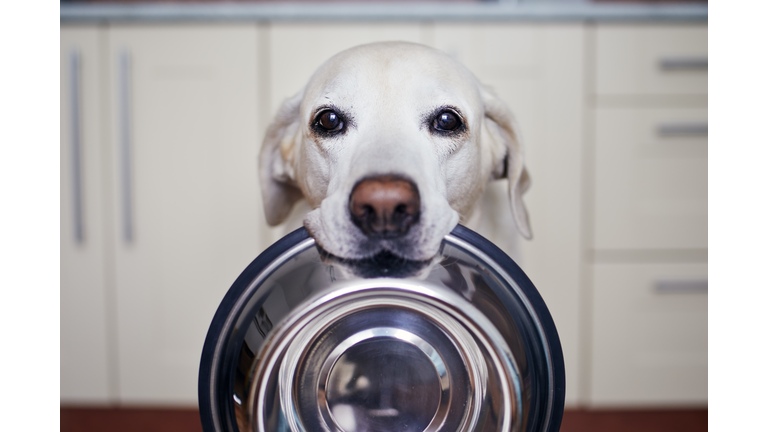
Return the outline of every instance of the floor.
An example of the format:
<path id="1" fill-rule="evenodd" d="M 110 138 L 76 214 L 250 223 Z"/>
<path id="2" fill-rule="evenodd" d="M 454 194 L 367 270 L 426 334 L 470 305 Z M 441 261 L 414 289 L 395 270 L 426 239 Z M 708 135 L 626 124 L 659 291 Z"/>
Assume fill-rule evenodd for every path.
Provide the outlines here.
<path id="1" fill-rule="evenodd" d="M 197 410 L 101 408 L 79 408 L 61 407 L 60 412 L 60 432 L 132 432 L 136 431 L 149 432 L 202 432 Z M 622 410 L 612 411 L 566 410 L 560 432 L 702 432 L 708 429 L 708 409 L 695 410 Z"/>

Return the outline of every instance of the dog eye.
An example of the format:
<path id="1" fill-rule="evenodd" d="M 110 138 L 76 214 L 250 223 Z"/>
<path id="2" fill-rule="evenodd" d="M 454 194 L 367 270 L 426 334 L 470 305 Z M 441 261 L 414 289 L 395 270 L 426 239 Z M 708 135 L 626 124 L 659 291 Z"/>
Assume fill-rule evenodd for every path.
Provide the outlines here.
<path id="1" fill-rule="evenodd" d="M 437 131 L 444 132 L 450 132 L 455 131 L 461 127 L 462 123 L 458 115 L 451 111 L 446 110 L 440 112 L 434 119 L 432 123 L 432 128 Z"/>
<path id="2" fill-rule="evenodd" d="M 316 118 L 315 125 L 319 127 L 321 131 L 326 132 L 334 132 L 341 131 L 344 125 L 341 116 L 333 110 L 327 110 L 318 114 Z"/>

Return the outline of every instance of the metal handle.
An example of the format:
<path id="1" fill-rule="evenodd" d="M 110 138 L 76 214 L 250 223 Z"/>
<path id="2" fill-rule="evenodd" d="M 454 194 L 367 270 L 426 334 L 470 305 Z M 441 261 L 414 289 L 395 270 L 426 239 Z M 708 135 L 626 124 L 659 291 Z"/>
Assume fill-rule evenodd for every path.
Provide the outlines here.
<path id="1" fill-rule="evenodd" d="M 660 279 L 654 282 L 654 290 L 659 293 L 707 293 L 708 289 L 708 279 Z"/>
<path id="2" fill-rule="evenodd" d="M 708 58 L 705 56 L 674 56 L 672 57 L 664 57 L 659 60 L 659 67 L 665 71 L 688 70 L 693 70 L 706 71 L 708 68 Z"/>
<path id="3" fill-rule="evenodd" d="M 83 210 L 82 203 L 82 159 L 81 112 L 81 78 L 80 53 L 76 49 L 70 52 L 69 60 L 70 76 L 69 84 L 70 86 L 70 106 L 71 160 L 73 204 L 74 236 L 76 243 L 81 244 L 84 242 Z"/>
<path id="4" fill-rule="evenodd" d="M 119 88 L 119 153 L 120 187 L 123 238 L 126 243 L 132 243 L 134 238 L 133 219 L 132 184 L 131 171 L 132 162 L 131 157 L 131 57 L 130 51 L 124 50 L 119 53 L 119 76 L 118 80 Z"/>
<path id="5" fill-rule="evenodd" d="M 663 137 L 689 135 L 702 135 L 706 136 L 708 133 L 708 122 L 671 122 L 669 123 L 662 123 L 657 125 L 657 134 Z"/>

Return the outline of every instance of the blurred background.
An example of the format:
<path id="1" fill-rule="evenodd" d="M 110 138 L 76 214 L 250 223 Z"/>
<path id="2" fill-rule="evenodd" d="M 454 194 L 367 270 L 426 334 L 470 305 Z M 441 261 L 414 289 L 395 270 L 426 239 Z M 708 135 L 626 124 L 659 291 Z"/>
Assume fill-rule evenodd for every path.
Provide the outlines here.
<path id="1" fill-rule="evenodd" d="M 517 117 L 526 147 L 526 162 L 534 183 L 525 197 L 535 238 L 513 247 L 516 234 L 507 222 L 483 227 L 483 233 L 514 256 L 544 297 L 558 327 L 566 362 L 568 411 L 562 430 L 595 430 L 589 412 L 642 425 L 641 413 L 656 413 L 653 430 L 706 430 L 707 388 L 707 3 L 550 1 L 480 2 L 469 0 L 423 3 L 350 1 L 335 3 L 313 0 L 307 3 L 223 2 L 140 3 L 61 2 L 61 384 L 62 430 L 92 430 L 83 425 L 130 412 L 177 424 L 195 428 L 199 358 L 209 323 L 228 288 L 250 261 L 292 227 L 269 228 L 264 221 L 256 164 L 263 133 L 282 101 L 296 93 L 324 60 L 345 48 L 374 41 L 399 40 L 418 42 L 443 50 L 468 66 L 482 82 L 494 88 Z M 492 186 L 486 199 L 498 212 L 498 220 L 510 220 L 501 182 Z"/>

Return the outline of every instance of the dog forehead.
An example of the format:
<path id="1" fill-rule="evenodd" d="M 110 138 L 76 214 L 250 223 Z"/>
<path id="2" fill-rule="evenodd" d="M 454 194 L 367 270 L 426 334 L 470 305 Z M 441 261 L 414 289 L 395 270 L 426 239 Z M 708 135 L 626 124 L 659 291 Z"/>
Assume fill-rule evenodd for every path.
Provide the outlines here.
<path id="1" fill-rule="evenodd" d="M 480 98 L 476 81 L 470 72 L 459 63 L 442 52 L 422 45 L 407 43 L 377 43 L 357 47 L 341 52 L 324 63 L 315 73 L 306 87 L 303 107 L 307 110 L 326 105 L 341 105 L 354 108 L 363 108 L 367 105 L 382 106 L 418 107 L 422 105 L 433 107 L 437 104 L 473 104 Z"/>

